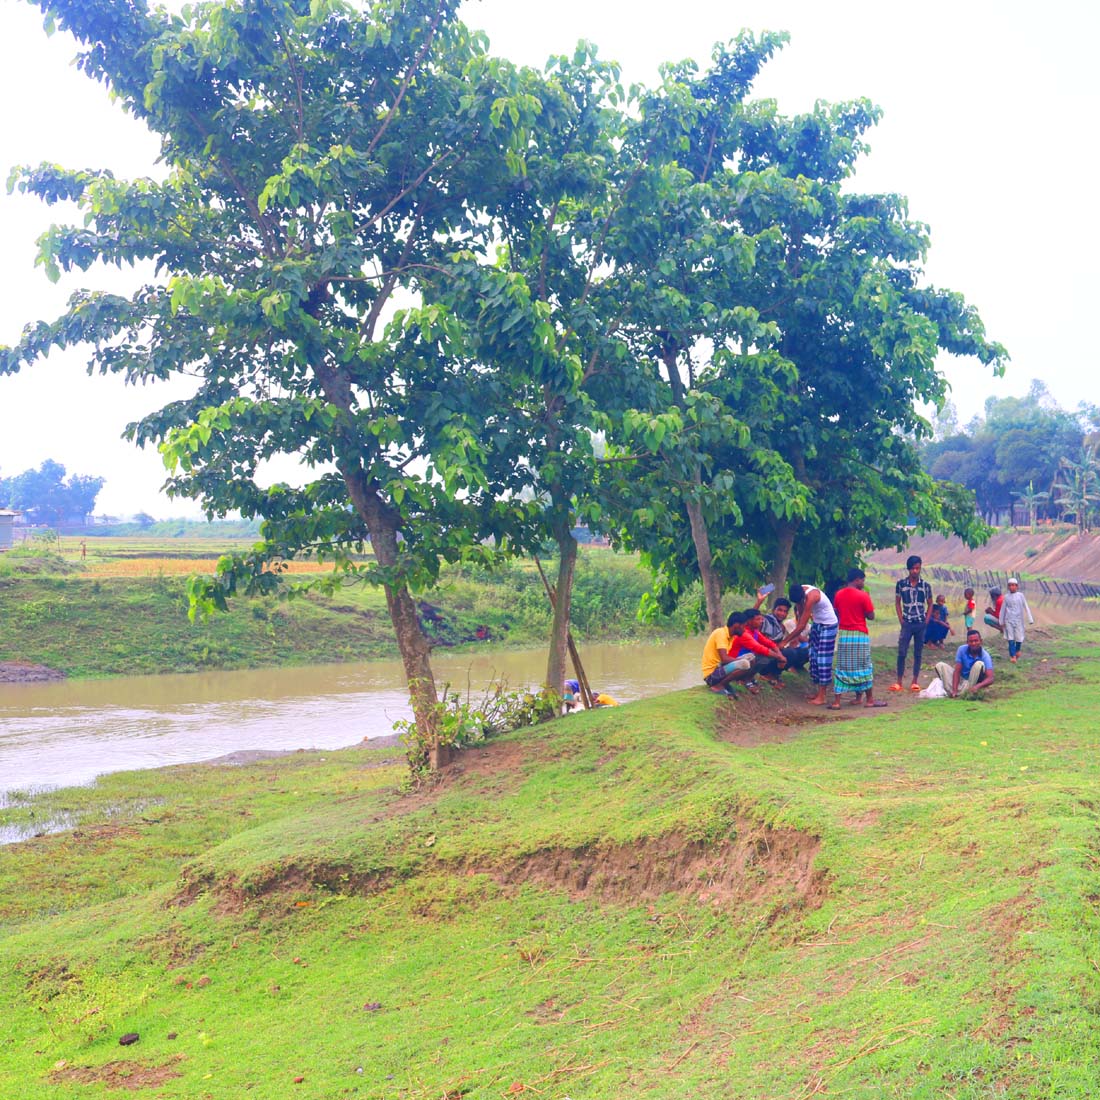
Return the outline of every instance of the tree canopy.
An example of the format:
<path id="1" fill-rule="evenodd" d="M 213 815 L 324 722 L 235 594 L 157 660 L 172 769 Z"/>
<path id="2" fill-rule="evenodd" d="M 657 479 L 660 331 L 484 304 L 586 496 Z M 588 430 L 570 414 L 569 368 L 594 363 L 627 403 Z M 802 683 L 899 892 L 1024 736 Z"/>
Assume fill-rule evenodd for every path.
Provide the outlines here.
<path id="1" fill-rule="evenodd" d="M 1085 514 L 1092 506 L 1059 508 L 1066 495 L 1067 461 L 1088 467 L 1090 458 L 1082 452 L 1096 440 L 1093 410 L 1086 406 L 1072 412 L 1060 408 L 1050 396 L 1042 382 L 1036 379 L 1025 397 L 991 397 L 986 401 L 985 413 L 960 430 L 953 421 L 920 448 L 924 469 L 936 479 L 953 482 L 972 492 L 983 515 L 992 522 L 1011 517 L 1015 504 L 1038 516 L 1060 518 L 1065 511 Z"/>
<path id="2" fill-rule="evenodd" d="M 23 512 L 32 523 L 60 526 L 66 523 L 81 523 L 94 511 L 96 499 L 105 482 L 102 477 L 87 475 L 68 475 L 65 466 L 53 460 L 46 460 L 36 469 L 29 469 L 10 478 L 0 478 L 0 506 Z"/>

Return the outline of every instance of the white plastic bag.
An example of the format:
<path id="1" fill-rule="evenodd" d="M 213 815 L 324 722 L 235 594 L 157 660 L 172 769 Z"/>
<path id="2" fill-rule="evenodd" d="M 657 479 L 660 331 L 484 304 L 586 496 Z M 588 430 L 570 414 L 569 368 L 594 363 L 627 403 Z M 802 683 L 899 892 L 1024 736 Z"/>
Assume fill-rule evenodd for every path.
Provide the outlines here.
<path id="1" fill-rule="evenodd" d="M 926 688 L 919 692 L 918 697 L 924 699 L 935 699 L 947 697 L 947 692 L 941 679 L 937 676 Z"/>

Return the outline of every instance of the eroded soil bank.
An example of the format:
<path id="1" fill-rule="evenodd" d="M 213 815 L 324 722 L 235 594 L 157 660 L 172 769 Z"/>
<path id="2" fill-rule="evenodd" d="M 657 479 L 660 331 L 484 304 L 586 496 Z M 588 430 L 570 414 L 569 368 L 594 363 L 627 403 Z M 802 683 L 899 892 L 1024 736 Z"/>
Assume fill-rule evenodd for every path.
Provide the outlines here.
<path id="1" fill-rule="evenodd" d="M 1026 529 L 1015 529 L 996 533 L 985 546 L 972 550 L 956 537 L 947 538 L 937 535 L 914 535 L 904 551 L 878 551 L 868 559 L 875 565 L 890 569 L 901 568 L 907 554 L 918 554 L 928 565 L 951 565 L 973 569 L 1046 576 L 1063 580 L 1100 583 L 1100 533 L 1078 533 L 1071 527 L 1040 527 L 1035 535 Z"/>

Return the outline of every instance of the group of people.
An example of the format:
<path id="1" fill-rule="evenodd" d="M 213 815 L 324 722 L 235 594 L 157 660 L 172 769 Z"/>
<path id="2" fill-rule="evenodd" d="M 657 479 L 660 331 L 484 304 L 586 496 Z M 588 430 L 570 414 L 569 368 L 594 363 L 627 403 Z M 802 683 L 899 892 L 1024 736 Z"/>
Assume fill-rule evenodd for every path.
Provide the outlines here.
<path id="1" fill-rule="evenodd" d="M 854 706 L 885 707 L 886 703 L 873 697 L 873 668 L 868 624 L 875 619 L 875 606 L 865 588 L 865 572 L 855 567 L 832 597 L 814 585 L 792 585 L 788 597 L 775 600 L 770 614 L 760 611 L 769 589 L 761 589 L 754 607 L 730 615 L 725 626 L 712 631 L 702 653 L 703 682 L 714 692 L 735 695 L 740 687 L 756 693 L 761 679 L 777 688 L 786 669 L 808 667 L 813 690 L 809 703 L 839 710 L 842 697 L 851 694 Z M 921 576 L 922 560 L 914 554 L 906 562 L 907 575 L 895 585 L 895 612 L 899 625 L 895 681 L 888 690 L 902 692 L 910 647 L 913 651 L 911 691 L 919 692 L 924 643 L 941 647 L 948 634 L 954 634 L 944 596 L 934 597 L 931 586 Z M 947 696 L 956 697 L 989 688 L 994 681 L 993 661 L 975 624 L 974 589 L 965 589 L 965 641 L 957 647 L 954 662 L 939 661 L 934 668 Z M 1011 662 L 1017 663 L 1025 637 L 1025 621 L 1035 622 L 1016 578 L 1012 577 L 1004 596 L 994 587 L 984 621 L 1006 635 Z"/>
<path id="2" fill-rule="evenodd" d="M 753 608 L 730 614 L 726 626 L 712 631 L 703 650 L 702 669 L 704 682 L 712 691 L 735 695 L 739 684 L 751 692 L 759 691 L 758 678 L 778 688 L 784 670 L 807 667 L 815 692 L 809 702 L 825 706 L 830 685 L 834 698 L 827 705 L 838 709 L 841 695 L 852 692 L 855 701 L 872 708 L 886 705 L 873 699 L 873 671 L 867 623 L 874 618 L 874 606 L 865 588 L 865 572 L 852 569 L 845 584 L 831 600 L 822 589 L 812 585 L 792 585 L 788 597 L 776 599 L 769 614 L 760 610 L 767 593 L 762 589 Z"/>

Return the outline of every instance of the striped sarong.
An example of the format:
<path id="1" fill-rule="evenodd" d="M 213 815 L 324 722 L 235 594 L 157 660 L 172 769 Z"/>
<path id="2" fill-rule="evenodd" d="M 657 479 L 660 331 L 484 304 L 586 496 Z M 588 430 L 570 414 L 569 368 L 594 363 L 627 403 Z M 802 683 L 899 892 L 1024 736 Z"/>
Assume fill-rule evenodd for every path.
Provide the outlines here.
<path id="1" fill-rule="evenodd" d="M 811 682 L 816 685 L 827 685 L 833 680 L 832 667 L 838 631 L 837 625 L 826 626 L 814 622 L 809 635 L 810 653 L 809 665 Z"/>
<path id="2" fill-rule="evenodd" d="M 839 694 L 850 692 L 860 692 L 870 690 L 873 685 L 873 668 L 869 635 L 862 631 L 842 630 L 838 633 L 834 671 L 834 693 Z"/>

